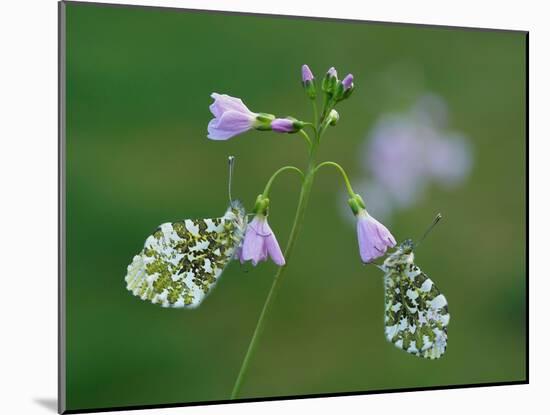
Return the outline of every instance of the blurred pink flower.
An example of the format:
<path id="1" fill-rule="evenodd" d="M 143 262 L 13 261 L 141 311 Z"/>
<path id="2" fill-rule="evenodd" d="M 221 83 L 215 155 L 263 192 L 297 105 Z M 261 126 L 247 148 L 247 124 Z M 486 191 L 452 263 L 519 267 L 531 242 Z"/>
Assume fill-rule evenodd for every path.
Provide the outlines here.
<path id="1" fill-rule="evenodd" d="M 472 151 L 469 141 L 461 134 L 447 130 L 448 108 L 442 98 L 432 94 L 425 94 L 419 98 L 414 106 L 408 112 L 383 115 L 375 124 L 365 143 L 363 161 L 365 172 L 370 178 L 355 186 L 371 200 L 370 210 L 383 217 L 388 218 L 393 210 L 409 208 L 422 199 L 427 188 L 433 183 L 449 188 L 461 184 L 472 170 Z"/>

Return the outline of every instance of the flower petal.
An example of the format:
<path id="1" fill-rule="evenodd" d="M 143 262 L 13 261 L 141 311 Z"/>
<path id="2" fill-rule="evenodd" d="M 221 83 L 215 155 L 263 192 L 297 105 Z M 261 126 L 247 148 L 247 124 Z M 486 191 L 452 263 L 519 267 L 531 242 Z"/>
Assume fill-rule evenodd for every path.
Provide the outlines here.
<path id="1" fill-rule="evenodd" d="M 247 114 L 253 114 L 244 103 L 241 99 L 230 96 L 226 94 L 211 93 L 211 97 L 215 100 L 213 104 L 210 105 L 210 110 L 215 117 L 221 117 L 224 112 L 231 111 L 235 111 Z"/>
<path id="2" fill-rule="evenodd" d="M 245 237 L 242 252 L 242 259 L 245 261 L 252 261 L 255 266 L 263 254 L 264 249 L 263 242 L 263 238 L 259 237 L 253 230 L 247 230 Z"/>
<path id="3" fill-rule="evenodd" d="M 210 121 L 208 125 L 208 131 L 209 133 L 208 138 L 216 140 L 224 140 L 247 131 L 251 129 L 255 119 L 254 115 L 245 114 L 234 111 L 227 111 L 220 118 L 216 118 Z"/>
<path id="4" fill-rule="evenodd" d="M 362 220 L 358 220 L 357 225 L 357 234 L 358 238 L 359 250 L 361 258 L 364 263 L 368 263 L 377 258 L 381 255 L 379 251 L 375 248 L 372 239 L 372 234 L 370 230 L 367 222 Z"/>
<path id="5" fill-rule="evenodd" d="M 238 258 L 242 262 L 251 261 L 255 267 L 259 262 L 267 260 L 268 256 L 279 266 L 285 265 L 285 260 L 275 236 L 269 225 L 265 216 L 260 215 L 256 215 L 252 221 L 248 224 L 243 243 L 242 248 L 238 253 Z"/>
<path id="6" fill-rule="evenodd" d="M 264 219 L 258 216 L 256 216 L 248 225 L 243 243 L 242 252 L 242 259 L 245 261 L 252 261 L 253 265 L 256 266 L 258 262 L 265 261 L 267 258 L 267 249 L 265 245 L 265 236 L 262 236 L 262 231 Z"/>
<path id="7" fill-rule="evenodd" d="M 388 229 L 382 224 L 378 222 L 378 233 L 382 241 L 385 243 L 387 247 L 394 247 L 397 243 L 395 239 Z"/>
<path id="8" fill-rule="evenodd" d="M 274 234 L 269 226 L 266 221 L 266 225 L 270 232 L 269 236 L 266 237 L 265 244 L 268 253 L 271 258 L 276 265 L 282 266 L 286 263 L 285 259 L 278 242 Z"/>
<path id="9" fill-rule="evenodd" d="M 209 122 L 208 127 L 208 133 L 207 138 L 214 140 L 225 140 L 230 138 L 236 135 L 236 133 L 219 129 L 216 127 L 218 123 L 218 119 L 213 119 Z"/>

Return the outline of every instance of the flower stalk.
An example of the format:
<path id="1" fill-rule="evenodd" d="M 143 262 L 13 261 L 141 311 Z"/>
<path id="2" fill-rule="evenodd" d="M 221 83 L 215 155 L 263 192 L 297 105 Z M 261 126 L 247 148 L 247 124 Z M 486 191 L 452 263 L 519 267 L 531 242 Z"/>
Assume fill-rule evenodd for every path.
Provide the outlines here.
<path id="1" fill-rule="evenodd" d="M 236 399 L 238 396 L 250 363 L 258 344 L 260 338 L 265 326 L 265 323 L 281 285 L 284 276 L 303 221 L 311 190 L 315 173 L 313 150 L 310 154 L 310 160 L 303 180 L 297 207 L 291 231 L 284 253 L 286 264 L 278 269 L 275 275 L 269 292 L 257 323 L 248 348 L 232 391 L 230 400 Z M 275 174 L 272 179 L 278 175 Z"/>

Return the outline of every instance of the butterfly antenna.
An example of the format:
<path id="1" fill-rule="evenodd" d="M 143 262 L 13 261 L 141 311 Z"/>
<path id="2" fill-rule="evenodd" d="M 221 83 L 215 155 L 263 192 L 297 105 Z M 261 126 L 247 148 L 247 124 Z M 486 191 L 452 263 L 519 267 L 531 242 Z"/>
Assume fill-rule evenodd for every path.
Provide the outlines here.
<path id="1" fill-rule="evenodd" d="M 230 203 L 232 203 L 232 181 L 235 158 L 234 156 L 230 156 L 228 157 L 229 171 L 228 190 L 228 194 Z"/>
<path id="2" fill-rule="evenodd" d="M 422 237 L 419 240 L 415 247 L 416 248 L 420 245 L 438 223 L 442 218 L 442 217 L 441 213 L 438 213 L 431 224 L 424 233 Z"/>

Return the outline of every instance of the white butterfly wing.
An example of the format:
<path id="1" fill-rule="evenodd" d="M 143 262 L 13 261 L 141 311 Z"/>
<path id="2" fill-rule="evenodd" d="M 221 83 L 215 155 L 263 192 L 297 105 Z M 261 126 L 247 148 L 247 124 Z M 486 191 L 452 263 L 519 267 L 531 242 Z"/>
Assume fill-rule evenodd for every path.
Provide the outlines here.
<path id="1" fill-rule="evenodd" d="M 193 308 L 199 305 L 214 286 L 228 264 L 234 257 L 235 251 L 241 244 L 246 226 L 246 218 L 244 209 L 240 203 L 235 201 L 231 205 L 223 217 L 210 219 L 187 219 L 181 222 L 165 223 L 146 239 L 143 250 L 136 256 L 128 267 L 126 278 L 127 289 L 140 298 L 165 307 L 180 307 Z"/>
<path id="2" fill-rule="evenodd" d="M 391 261 L 391 255 L 385 262 L 384 267 L 386 271 L 384 276 L 385 290 L 385 330 L 386 338 L 397 347 L 419 357 L 434 359 L 441 357 L 445 352 L 447 344 L 447 328 L 450 318 L 446 299 L 429 277 L 424 273 L 412 261 L 413 256 L 411 252 L 409 261 Z M 393 256 L 398 255 L 398 251 Z"/>

